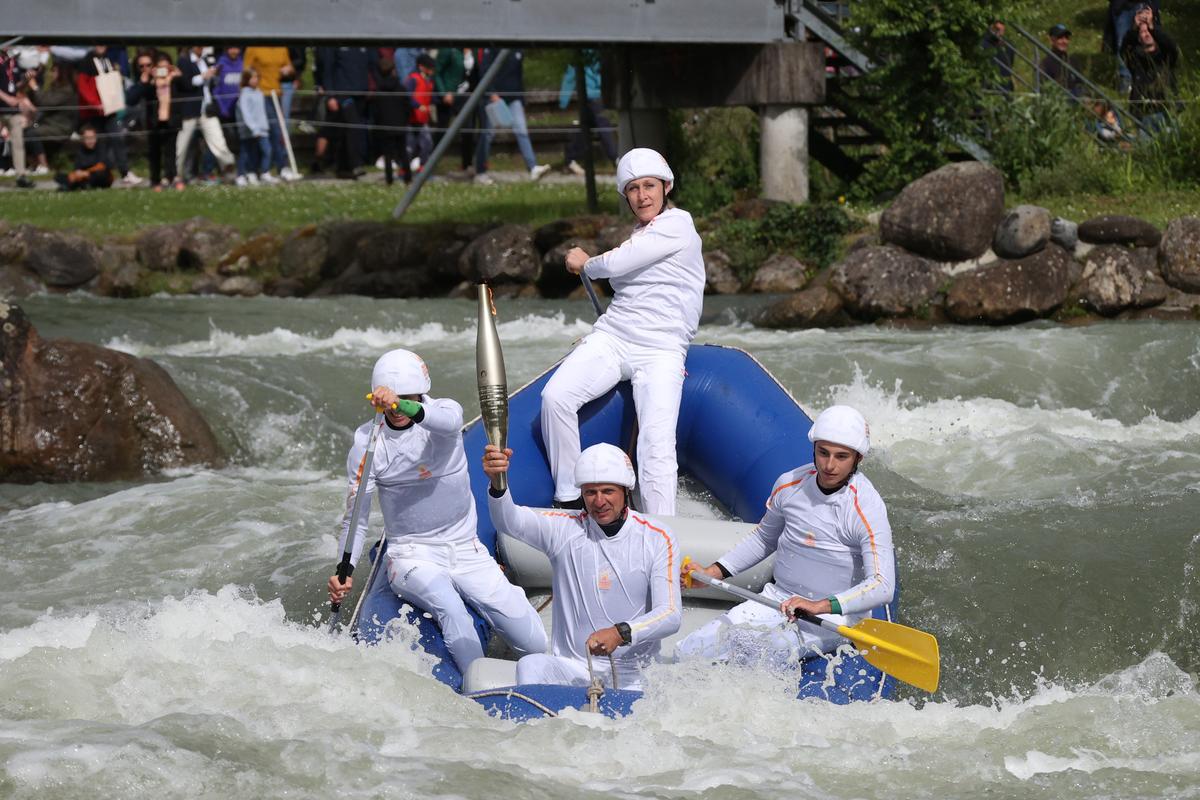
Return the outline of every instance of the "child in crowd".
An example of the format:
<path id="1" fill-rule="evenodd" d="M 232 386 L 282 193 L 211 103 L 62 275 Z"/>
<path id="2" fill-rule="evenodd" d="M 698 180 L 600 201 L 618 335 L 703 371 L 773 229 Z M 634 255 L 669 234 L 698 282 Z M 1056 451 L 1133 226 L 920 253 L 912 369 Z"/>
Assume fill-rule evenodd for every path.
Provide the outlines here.
<path id="1" fill-rule="evenodd" d="M 80 132 L 80 145 L 74 160 L 74 168 L 68 173 L 59 173 L 54 177 L 61 191 L 69 191 L 108 188 L 113 184 L 113 176 L 111 170 L 105 162 L 105 152 L 98 145 L 98 130 L 91 124 L 85 124 Z"/>
<path id="2" fill-rule="evenodd" d="M 270 132 L 265 105 L 265 97 L 259 87 L 259 73 L 253 69 L 247 69 L 242 72 L 241 87 L 236 108 L 240 147 L 238 159 L 236 184 L 240 186 L 255 185 L 259 183 L 277 183 L 278 179 L 269 173 L 271 154 Z"/>

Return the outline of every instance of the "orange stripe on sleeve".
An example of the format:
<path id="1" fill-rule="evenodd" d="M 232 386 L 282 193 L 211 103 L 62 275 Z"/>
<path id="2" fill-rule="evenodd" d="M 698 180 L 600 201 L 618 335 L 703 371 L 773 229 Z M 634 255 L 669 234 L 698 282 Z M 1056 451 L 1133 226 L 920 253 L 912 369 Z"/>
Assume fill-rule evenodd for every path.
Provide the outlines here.
<path id="1" fill-rule="evenodd" d="M 668 552 L 667 579 L 670 584 L 677 571 L 674 565 L 674 550 L 671 538 L 663 529 L 653 526 L 646 520 L 639 517 L 635 514 L 631 514 L 632 518 L 640 524 L 657 533 L 663 538 L 667 545 Z M 645 620 L 632 627 L 640 629 L 655 623 L 675 612 L 675 606 L 674 593 L 668 588 L 668 596 L 669 600 L 668 607 L 663 613 L 652 619 Z"/>

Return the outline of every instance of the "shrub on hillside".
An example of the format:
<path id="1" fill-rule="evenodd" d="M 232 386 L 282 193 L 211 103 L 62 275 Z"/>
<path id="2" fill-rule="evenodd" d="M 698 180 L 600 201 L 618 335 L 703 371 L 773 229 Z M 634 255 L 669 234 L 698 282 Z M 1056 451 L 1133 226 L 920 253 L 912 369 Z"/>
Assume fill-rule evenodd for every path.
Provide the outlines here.
<path id="1" fill-rule="evenodd" d="M 786 203 L 775 203 L 758 219 L 731 219 L 728 213 L 715 215 L 713 228 L 705 237 L 705 248 L 722 250 L 730 259 L 730 265 L 742 280 L 748 279 L 763 261 L 776 252 L 790 254 L 811 267 L 822 268 L 834 262 L 841 254 L 842 240 L 845 235 L 860 228 L 860 224 L 837 205 L 825 204 L 794 205 Z"/>
<path id="2" fill-rule="evenodd" d="M 759 124 L 757 114 L 749 108 L 736 107 L 672 111 L 670 119 L 672 166 L 677 179 L 673 196 L 674 202 L 696 214 L 706 214 L 730 203 L 743 194 L 756 193 L 759 185 Z"/>

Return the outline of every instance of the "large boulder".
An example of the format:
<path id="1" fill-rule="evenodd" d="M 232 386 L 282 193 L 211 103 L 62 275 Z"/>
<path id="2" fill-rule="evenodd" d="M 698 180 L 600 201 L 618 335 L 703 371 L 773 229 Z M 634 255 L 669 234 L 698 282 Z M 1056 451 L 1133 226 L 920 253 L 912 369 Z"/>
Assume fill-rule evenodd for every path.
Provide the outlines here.
<path id="1" fill-rule="evenodd" d="M 320 282 L 326 262 L 329 258 L 329 243 L 327 238 L 321 234 L 317 225 L 309 225 L 291 231 L 283 240 L 279 255 L 279 273 L 285 279 L 293 281 L 307 290 L 311 290 Z"/>
<path id="2" fill-rule="evenodd" d="M 533 241 L 540 253 L 546 254 L 561 244 L 570 240 L 591 242 L 594 249 L 596 237 L 601 230 L 615 223 L 614 218 L 606 215 L 589 215 L 556 220 L 540 227 L 533 232 Z M 586 250 L 591 255 L 597 255 L 597 250 Z"/>
<path id="3" fill-rule="evenodd" d="M 537 284 L 540 294 L 545 297 L 563 297 L 582 285 L 579 277 L 567 270 L 565 259 L 567 253 L 574 247 L 579 247 L 589 254 L 597 254 L 597 247 L 594 240 L 576 237 L 569 237 L 552 246 L 542 257 L 542 268 Z"/>
<path id="4" fill-rule="evenodd" d="M 199 216 L 179 223 L 149 227 L 140 232 L 136 241 L 138 260 L 144 266 L 154 271 L 197 270 L 216 264 L 222 255 L 230 249 L 231 244 L 237 237 L 237 230 L 232 226 L 215 223 Z"/>
<path id="5" fill-rule="evenodd" d="M 0 300 L 0 475 L 12 482 L 112 481 L 136 479 L 164 469 L 199 464 L 218 466 L 225 460 L 211 429 L 165 371 L 153 362 L 90 344 L 63 340 L 43 341 L 19 306 Z"/>
<path id="6" fill-rule="evenodd" d="M 967 323 L 1001 324 L 1019 322 L 1046 316 L 1060 306 L 1067 296 L 1071 280 L 1070 256 L 1059 246 L 1051 244 L 1038 253 L 1019 260 L 1001 260 L 957 276 L 947 292 L 945 311 L 952 320 Z"/>
<path id="7" fill-rule="evenodd" d="M 1107 215 L 1088 220 L 1078 225 L 1078 235 L 1080 240 L 1086 243 L 1098 245 L 1109 244 L 1117 244 L 1144 247 L 1158 247 L 1162 234 L 1155 226 L 1148 222 L 1135 217 L 1124 215 Z"/>
<path id="8" fill-rule="evenodd" d="M 810 276 L 808 268 L 792 255 L 777 253 L 769 257 L 759 267 L 751 280 L 750 291 L 756 293 L 783 293 L 799 291 L 806 285 Z"/>
<path id="9" fill-rule="evenodd" d="M 720 250 L 703 250 L 703 255 L 706 277 L 705 293 L 726 295 L 739 293 L 742 285 L 742 281 L 732 267 L 731 260 L 727 254 Z"/>
<path id="10" fill-rule="evenodd" d="M 1078 224 L 1070 220 L 1060 217 L 1054 217 L 1051 222 L 1050 240 L 1072 254 L 1079 243 Z"/>
<path id="11" fill-rule="evenodd" d="M 895 247 L 885 246 L 860 248 L 832 268 L 831 285 L 844 298 L 846 309 L 856 317 L 869 320 L 881 317 L 895 317 L 913 315 L 934 301 L 947 275 L 942 265 Z"/>
<path id="12" fill-rule="evenodd" d="M 1200 217 L 1189 216 L 1176 219 L 1169 223 L 1163 236 L 1158 254 L 1160 268 L 1165 281 L 1171 286 L 1189 293 L 1200 293 Z"/>
<path id="13" fill-rule="evenodd" d="M 536 282 L 541 272 L 541 258 L 532 241 L 532 232 L 528 225 L 508 224 L 484 233 L 466 246 L 459 259 L 460 277 L 473 282 L 528 284 Z"/>
<path id="14" fill-rule="evenodd" d="M 30 240 L 25 258 L 26 266 L 36 273 L 47 287 L 68 289 L 80 286 L 98 275 L 100 270 L 100 250 L 94 243 L 76 234 L 53 231 L 42 231 Z"/>
<path id="15" fill-rule="evenodd" d="M 960 261 L 979 257 L 989 249 L 997 226 L 1004 217 L 1004 184 L 1002 174 L 994 167 L 978 162 L 963 162 L 945 165 L 906 186 L 880 219 L 880 233 L 884 242 L 894 244 L 919 255 L 939 261 Z"/>
<path id="16" fill-rule="evenodd" d="M 1037 252 L 1044 248 L 1051 238 L 1051 214 L 1046 208 L 1030 205 L 1019 205 L 1010 211 L 997 227 L 993 240 L 992 248 L 999 257 L 1011 259 L 1019 259 Z"/>
<path id="17" fill-rule="evenodd" d="M 755 324 L 761 327 L 780 329 L 790 329 L 839 326 L 846 323 L 849 319 L 844 312 L 842 298 L 833 290 L 824 286 L 820 286 L 793 293 L 765 308 L 755 319 Z"/>
<path id="18" fill-rule="evenodd" d="M 1157 270 L 1155 249 L 1149 248 L 1132 249 L 1118 245 L 1103 245 L 1087 253 L 1077 291 L 1081 304 L 1103 315 L 1111 316 L 1129 308 L 1143 308 L 1161 304 L 1167 297 L 1168 287 Z"/>

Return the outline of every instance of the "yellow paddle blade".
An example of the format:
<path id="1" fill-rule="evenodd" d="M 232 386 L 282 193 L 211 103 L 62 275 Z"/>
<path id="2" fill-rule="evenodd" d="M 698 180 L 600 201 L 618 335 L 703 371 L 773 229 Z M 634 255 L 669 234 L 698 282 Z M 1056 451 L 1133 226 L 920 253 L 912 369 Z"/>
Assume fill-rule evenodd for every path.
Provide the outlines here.
<path id="1" fill-rule="evenodd" d="M 838 632 L 855 644 L 869 663 L 899 680 L 930 692 L 936 692 L 940 676 L 940 656 L 938 642 L 934 636 L 926 632 L 888 621 L 867 617 L 853 626 L 838 626 Z"/>

